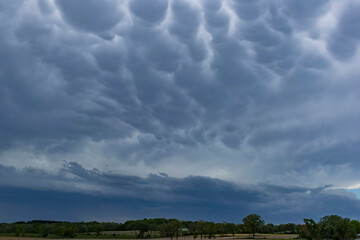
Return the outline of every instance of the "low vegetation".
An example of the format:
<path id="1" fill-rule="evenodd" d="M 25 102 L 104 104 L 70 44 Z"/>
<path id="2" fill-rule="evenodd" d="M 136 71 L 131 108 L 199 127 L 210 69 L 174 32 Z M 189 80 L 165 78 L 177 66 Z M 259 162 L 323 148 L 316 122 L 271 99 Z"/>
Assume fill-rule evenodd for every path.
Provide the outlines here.
<path id="1" fill-rule="evenodd" d="M 289 239 L 300 238 L 308 240 L 317 240 L 324 239 L 343 240 L 354 239 L 360 231 L 360 221 L 352 220 L 335 215 L 322 217 L 318 223 L 311 219 L 304 219 L 304 224 L 297 224 L 291 223 L 275 225 L 270 223 L 266 224 L 258 214 L 252 214 L 243 218 L 243 222 L 239 224 L 225 222 L 221 223 L 216 223 L 202 220 L 198 221 L 180 221 L 176 219 L 167 219 L 161 218 L 125 221 L 125 223 L 105 222 L 70 222 L 37 220 L 25 222 L 5 223 L 0 224 L 0 236 L 24 237 L 29 238 L 33 237 L 50 238 L 70 238 L 87 239 L 98 238 L 96 239 L 116 238 L 120 239 L 151 238 L 167 237 L 171 239 L 188 236 L 187 238 L 200 239 L 206 239 L 229 237 L 240 239 L 251 238 L 264 239 L 262 238 L 273 239 Z"/>

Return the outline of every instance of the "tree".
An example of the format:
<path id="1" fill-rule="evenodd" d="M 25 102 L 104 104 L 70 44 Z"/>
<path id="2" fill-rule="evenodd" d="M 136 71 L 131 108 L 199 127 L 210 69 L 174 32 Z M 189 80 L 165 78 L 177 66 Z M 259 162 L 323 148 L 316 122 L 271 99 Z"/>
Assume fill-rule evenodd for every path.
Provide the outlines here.
<path id="1" fill-rule="evenodd" d="M 76 236 L 76 229 L 74 227 L 70 226 L 68 226 L 67 228 L 66 226 L 64 233 L 64 237 L 68 237 L 73 238 Z"/>
<path id="2" fill-rule="evenodd" d="M 36 231 L 39 235 L 40 237 L 47 238 L 49 231 L 49 229 L 47 225 L 43 224 L 44 225 L 39 225 L 36 230 Z"/>
<path id="3" fill-rule="evenodd" d="M 235 232 L 236 234 L 237 229 L 236 225 L 232 223 L 225 223 L 225 232 L 228 233 L 232 234 L 233 238 L 235 237 Z"/>
<path id="4" fill-rule="evenodd" d="M 349 218 L 343 218 L 337 215 L 329 215 L 331 216 L 326 216 L 320 219 L 319 226 L 319 232 L 322 239 L 344 240 L 352 239 L 356 238 L 356 230 L 351 223 Z"/>
<path id="5" fill-rule="evenodd" d="M 221 237 L 224 237 L 226 233 L 226 231 L 225 226 L 226 222 L 222 223 L 216 223 L 216 228 L 218 235 L 219 233 Z"/>
<path id="6" fill-rule="evenodd" d="M 17 226 L 15 229 L 15 236 L 20 236 L 21 230 L 21 228 Z"/>
<path id="7" fill-rule="evenodd" d="M 360 222 L 356 220 L 352 220 L 350 223 L 350 224 L 355 230 L 358 235 L 360 232 Z"/>
<path id="8" fill-rule="evenodd" d="M 172 238 L 170 239 L 172 240 L 174 236 L 175 237 L 178 238 L 179 234 L 180 222 L 178 220 L 174 219 L 167 223 L 165 223 L 161 225 L 159 230 L 160 230 L 162 236 L 168 237 Z"/>
<path id="9" fill-rule="evenodd" d="M 205 232 L 206 222 L 205 222 L 202 220 L 201 220 L 197 222 L 196 225 L 196 229 L 198 234 L 200 234 L 200 238 L 202 239 L 204 234 L 205 234 Z"/>
<path id="10" fill-rule="evenodd" d="M 216 230 L 216 226 L 215 223 L 211 222 L 207 222 L 205 229 L 206 234 L 207 234 L 209 239 L 213 238 L 214 237 L 215 237 Z"/>
<path id="11" fill-rule="evenodd" d="M 308 240 L 312 240 L 319 239 L 319 235 L 318 226 L 314 220 L 312 219 L 304 219 L 304 223 L 305 223 L 301 228 L 299 235 L 300 238 L 304 238 Z"/>
<path id="12" fill-rule="evenodd" d="M 266 225 L 264 225 L 263 230 L 264 233 L 275 233 L 275 228 L 274 224 L 270 223 Z"/>
<path id="13" fill-rule="evenodd" d="M 54 230 L 54 234 L 59 238 L 63 238 L 65 234 L 65 228 L 63 226 L 59 225 L 57 225 Z"/>
<path id="14" fill-rule="evenodd" d="M 250 235 L 250 232 L 253 236 L 253 238 L 255 238 L 255 234 L 258 229 L 265 223 L 261 218 L 259 215 L 255 214 L 251 214 L 244 218 L 243 219 L 244 226 L 246 230 Z"/>
<path id="15" fill-rule="evenodd" d="M 103 229 L 102 225 L 98 224 L 95 226 L 95 228 L 96 236 L 100 236 L 101 232 Z"/>
<path id="16" fill-rule="evenodd" d="M 149 231 L 150 226 L 149 225 L 147 222 L 143 221 L 144 222 L 139 222 L 137 225 L 137 229 L 139 230 L 139 234 L 136 236 L 139 238 L 144 238 L 144 234 Z"/>

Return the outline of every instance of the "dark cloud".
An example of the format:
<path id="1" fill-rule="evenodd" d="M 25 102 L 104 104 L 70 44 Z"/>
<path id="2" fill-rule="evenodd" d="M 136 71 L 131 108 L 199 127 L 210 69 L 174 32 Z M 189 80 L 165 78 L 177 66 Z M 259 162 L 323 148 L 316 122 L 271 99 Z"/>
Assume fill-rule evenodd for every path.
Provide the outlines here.
<path id="1" fill-rule="evenodd" d="M 262 1 L 258 1 L 257 0 L 253 1 L 233 1 L 233 8 L 236 13 L 240 19 L 247 21 L 254 21 L 258 18 L 263 14 L 266 13 L 267 8 L 263 6 Z"/>
<path id="2" fill-rule="evenodd" d="M 59 7 L 66 21 L 73 26 L 82 30 L 92 31 L 96 32 L 100 32 L 108 30 L 115 26 L 122 18 L 122 12 L 117 8 L 119 1 L 109 0 L 105 0 L 101 2 L 94 0 L 61 0 L 55 2 Z"/>
<path id="3" fill-rule="evenodd" d="M 356 39 L 360 39 L 360 29 L 358 25 L 354 24 L 356 22 L 360 20 L 359 18 L 360 18 L 358 14 L 357 13 L 360 9 L 360 4 L 355 2 L 353 3 L 348 5 L 342 14 L 339 20 L 339 28 L 342 33 L 348 36 Z"/>
<path id="4" fill-rule="evenodd" d="M 54 9 L 48 1 L 40 0 L 38 0 L 37 3 L 38 6 L 42 14 L 47 15 L 53 13 Z"/>
<path id="5" fill-rule="evenodd" d="M 309 0 L 302 1 L 301 3 L 295 0 L 291 0 L 289 1 L 285 1 L 286 5 L 286 11 L 289 16 L 294 18 L 297 19 L 310 19 L 315 18 L 321 15 L 321 11 L 324 11 L 326 6 L 330 1 L 328 0 L 322 0 L 314 2 Z"/>
<path id="6" fill-rule="evenodd" d="M 356 3 L 352 3 L 345 7 L 345 10 L 341 14 L 338 24 L 338 26 L 335 30 L 330 39 L 328 46 L 329 50 L 333 53 L 335 57 L 339 58 L 341 60 L 347 60 L 354 56 L 356 52 L 357 46 L 357 42 L 360 37 L 360 31 L 359 27 L 355 24 L 359 17 L 357 13 L 360 8 L 360 4 Z"/>
<path id="7" fill-rule="evenodd" d="M 287 34 L 291 33 L 292 29 L 289 22 L 280 9 L 274 4 L 275 5 L 270 5 L 269 9 L 269 13 L 267 17 L 266 17 L 268 22 L 272 29 L 282 33 Z"/>
<path id="8" fill-rule="evenodd" d="M 349 59 L 354 56 L 356 49 L 356 41 L 343 35 L 340 33 L 334 33 L 328 44 L 328 48 L 335 57 L 341 60 L 345 60 Z"/>
<path id="9" fill-rule="evenodd" d="M 129 6 L 131 11 L 135 16 L 139 18 L 145 22 L 154 23 L 158 23 L 164 19 L 168 5 L 168 1 L 166 0 L 152 0 L 148 1 L 134 0 L 136 1 L 131 1 Z M 151 9 L 151 11 L 148 10 Z"/>
<path id="10" fill-rule="evenodd" d="M 179 41 L 187 47 L 187 52 L 194 61 L 204 61 L 208 54 L 203 42 L 199 38 L 198 33 L 199 35 L 201 17 L 198 13 L 198 10 L 191 6 L 185 2 L 181 1 L 173 1 L 171 5 L 172 17 L 172 22 L 169 28 L 170 33 L 175 36 Z"/>
<path id="11" fill-rule="evenodd" d="M 173 178 L 163 174 L 159 175 L 152 174 L 145 178 L 107 173 L 102 173 L 95 169 L 89 171 L 76 163 L 71 162 L 66 164 L 58 175 L 49 175 L 35 169 L 30 169 L 20 172 L 13 168 L 1 166 L 0 171 L 13 176 L 7 184 L 0 187 L 2 194 L 0 206 L 4 211 L 13 214 L 2 214 L 0 221 L 11 221 L 37 219 L 91 220 L 95 216 L 97 220 L 118 221 L 131 218 L 156 217 L 175 217 L 183 219 L 196 219 L 205 218 L 217 221 L 231 221 L 240 222 L 243 216 L 255 211 L 262 215 L 268 222 L 281 223 L 285 217 L 288 221 L 301 222 L 302 218 L 309 217 L 318 219 L 324 214 L 338 214 L 350 217 L 356 217 L 360 210 L 360 202 L 353 195 L 342 190 L 327 190 L 328 186 L 316 188 L 308 188 L 292 186 L 286 187 L 268 184 L 248 185 L 240 185 L 213 178 L 201 177 Z M 47 191 L 34 189 L 36 182 L 26 188 L 17 187 L 15 177 L 23 178 L 27 175 L 31 175 L 41 179 L 47 179 L 52 189 Z M 87 193 L 79 193 L 73 186 L 81 186 L 81 183 L 88 183 Z M 345 204 L 340 207 L 335 207 L 339 201 Z M 106 191 L 99 194 L 99 186 Z M 59 190 L 66 187 L 67 191 Z M 62 173 L 72 174 L 71 176 Z"/>
<path id="12" fill-rule="evenodd" d="M 113 190 L 117 196 L 141 199 L 140 192 L 148 193 L 154 205 L 163 198 L 170 202 L 175 198 L 187 199 L 188 203 L 196 201 L 200 204 L 209 193 L 212 197 L 210 205 L 237 208 L 236 200 L 242 201 L 249 211 L 260 210 L 267 214 L 283 204 L 276 194 L 300 206 L 291 210 L 272 215 L 275 220 L 282 216 L 298 218 L 305 209 L 315 206 L 319 210 L 314 217 L 330 209 L 331 202 L 343 197 L 332 193 L 327 189 L 312 193 L 319 186 L 333 184 L 334 188 L 356 186 L 358 167 L 356 161 L 360 129 L 358 125 L 360 114 L 355 105 L 359 102 L 358 61 L 359 29 L 357 25 L 359 4 L 354 1 L 340 3 L 336 1 L 270 1 L 266 0 L 226 1 L 69 1 L 0 1 L 0 162 L 4 176 L 8 176 L 13 187 L 30 187 L 42 191 L 68 183 L 67 174 L 78 180 L 70 194 L 87 194 L 86 185 L 103 194 Z M 357 201 L 346 198 L 350 209 L 357 213 Z M 283 188 L 284 182 L 301 187 L 287 189 Z M 151 175 L 145 179 L 150 172 L 161 172 L 169 175 Z M 71 162 L 62 168 L 63 159 Z M 241 185 L 227 182 L 223 179 L 230 179 Z M 243 187 L 242 182 L 250 183 L 251 187 Z M 217 193 L 229 195 L 226 200 Z M 255 182 L 270 182 L 267 186 Z M 323 203 L 325 208 L 318 207 L 318 202 Z"/>

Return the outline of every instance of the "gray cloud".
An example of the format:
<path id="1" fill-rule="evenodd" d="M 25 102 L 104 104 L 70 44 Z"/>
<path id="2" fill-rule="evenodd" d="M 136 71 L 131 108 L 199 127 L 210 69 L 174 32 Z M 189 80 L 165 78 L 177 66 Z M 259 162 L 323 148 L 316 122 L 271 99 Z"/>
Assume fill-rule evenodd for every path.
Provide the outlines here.
<path id="1" fill-rule="evenodd" d="M 164 19 L 168 5 L 168 1 L 166 0 L 156 0 L 146 1 L 136 0 L 131 2 L 129 6 L 132 13 L 137 17 L 145 22 L 153 23 L 157 23 Z M 148 10 L 151 9 L 151 11 Z"/>
<path id="2" fill-rule="evenodd" d="M 92 168 L 143 177 L 135 179 L 141 186 L 153 178 L 143 178 L 152 172 L 162 172 L 183 179 L 190 175 L 199 175 L 242 183 L 268 182 L 281 186 L 284 182 L 309 189 L 332 183 L 336 188 L 353 187 L 359 184 L 356 178 L 359 135 L 358 125 L 360 114 L 356 107 L 359 100 L 358 67 L 359 30 L 355 25 L 359 4 L 354 1 L 343 3 L 336 1 L 246 1 L 103 1 L 0 1 L 0 112 L 0 164 L 20 169 L 30 167 L 39 169 L 46 174 L 61 167 L 64 160 Z M 66 173 L 81 169 L 71 164 Z M 92 178 L 103 178 L 95 173 L 85 173 Z M 30 178 L 32 172 L 21 172 Z M 109 187 L 99 183 L 98 189 Z"/>
<path id="3" fill-rule="evenodd" d="M 291 1 L 285 1 L 286 3 L 286 11 L 285 9 L 286 14 L 293 18 L 297 20 L 308 20 L 316 18 L 320 15 L 326 11 L 326 7 L 332 1 L 326 0 L 322 0 L 315 2 L 315 3 L 309 0 L 304 1 L 300 4 L 299 2 L 294 0 L 289 0 Z"/>
<path id="4" fill-rule="evenodd" d="M 360 37 L 360 31 L 354 22 L 356 22 L 359 17 L 356 13 L 359 10 L 360 6 L 358 3 L 354 2 L 349 4 L 350 5 L 345 6 L 338 21 L 338 25 L 336 29 L 332 35 L 328 44 L 328 47 L 332 54 L 341 60 L 347 60 L 352 57 L 353 57 L 356 51 L 357 47 L 357 43 Z"/>
<path id="5" fill-rule="evenodd" d="M 285 218 L 289 221 L 301 222 L 302 218 L 311 217 L 318 219 L 324 214 L 337 214 L 356 217 L 360 210 L 360 203 L 354 195 L 341 189 L 329 190 L 329 186 L 314 188 L 308 188 L 293 186 L 287 187 L 269 184 L 240 185 L 214 178 L 191 176 L 184 178 L 173 178 L 163 174 L 150 174 L 146 179 L 135 176 L 104 173 L 96 169 L 88 170 L 76 163 L 70 161 L 56 174 L 48 174 L 38 169 L 28 169 L 20 171 L 10 167 L 0 166 L 1 178 L 8 178 L 7 187 L 0 186 L 4 195 L 4 199 L 12 198 L 20 194 L 27 197 L 28 202 L 21 207 L 30 206 L 38 201 L 36 198 L 45 194 L 44 189 L 48 189 L 47 199 L 41 211 L 46 211 L 55 204 L 68 211 L 71 206 L 59 202 L 59 195 L 67 196 L 67 202 L 74 204 L 80 200 L 86 205 L 94 205 L 98 201 L 106 202 L 112 206 L 112 211 L 108 208 L 96 217 L 100 219 L 106 219 L 115 217 L 111 214 L 115 209 L 121 213 L 125 211 L 121 206 L 126 208 L 132 205 L 144 210 L 146 216 L 173 216 L 198 219 L 204 214 L 216 221 L 230 220 L 235 221 L 240 221 L 241 217 L 254 211 L 259 212 L 268 221 L 279 223 Z M 79 207 L 77 211 L 69 216 L 80 220 L 88 218 L 88 214 L 79 214 Z M 25 216 L 30 219 L 37 216 L 37 212 L 28 209 Z M 4 222 L 13 219 L 19 214 L 16 210 L 10 217 L 0 219 Z M 192 209 L 192 214 L 183 217 L 176 209 L 186 212 Z M 53 214 L 51 219 L 61 216 L 61 213 L 51 210 Z M 134 217 L 138 213 L 130 211 L 126 217 Z M 39 181 L 46 182 L 47 188 L 38 185 Z M 14 208 L 22 203 L 16 202 L 11 204 Z M 345 204 L 341 207 L 337 207 L 339 200 Z M 23 182 L 27 183 L 27 188 L 20 188 L 18 186 L 24 187 Z M 79 194 L 79 188 L 83 188 L 84 193 Z M 150 212 L 145 208 L 154 208 Z M 167 206 L 160 208 L 154 206 Z M 32 181 L 28 176 L 33 177 Z M 5 203 L 0 202 L 0 206 Z M 219 213 L 217 209 L 222 209 Z"/>
<path id="6" fill-rule="evenodd" d="M 121 1 L 110 0 L 106 0 L 101 2 L 94 0 L 87 1 L 85 0 L 77 0 L 73 1 L 69 0 L 61 0 L 56 2 L 57 6 L 60 8 L 65 20 L 71 25 L 82 30 L 100 32 L 108 30 L 112 28 L 120 21 L 122 17 L 122 13 L 117 6 Z M 44 2 L 40 0 L 40 6 L 44 6 Z"/>

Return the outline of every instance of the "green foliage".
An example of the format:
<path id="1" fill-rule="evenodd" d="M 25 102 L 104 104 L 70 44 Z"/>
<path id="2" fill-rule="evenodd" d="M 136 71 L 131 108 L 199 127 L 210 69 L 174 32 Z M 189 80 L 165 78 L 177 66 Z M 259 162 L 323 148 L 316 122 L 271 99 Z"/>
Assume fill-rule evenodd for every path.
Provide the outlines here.
<path id="1" fill-rule="evenodd" d="M 304 219 L 304 224 L 301 228 L 299 235 L 300 238 L 304 238 L 308 240 L 312 240 L 319 239 L 320 235 L 319 236 L 318 224 L 312 219 Z"/>
<path id="2" fill-rule="evenodd" d="M 326 216 L 320 219 L 319 226 L 319 233 L 322 239 L 344 240 L 357 238 L 356 237 L 356 230 L 351 223 L 349 218 L 343 218 L 339 216 L 335 215 L 329 215 L 331 216 Z"/>
<path id="3" fill-rule="evenodd" d="M 175 236 L 177 239 L 180 234 L 179 229 L 181 225 L 180 224 L 179 220 L 174 219 L 167 223 L 162 224 L 159 228 L 161 235 L 165 237 L 170 237 L 172 240 Z"/>
<path id="4" fill-rule="evenodd" d="M 101 225 L 96 225 L 95 228 L 96 236 L 99 236 L 100 235 L 102 230 L 103 230 L 103 226 Z"/>
<path id="5" fill-rule="evenodd" d="M 179 236 L 192 235 L 194 239 L 213 238 L 218 235 L 225 236 L 231 234 L 234 238 L 236 233 L 250 233 L 254 239 L 256 233 L 286 234 L 299 233 L 300 238 L 311 240 L 329 239 L 338 240 L 346 240 L 356 238 L 356 233 L 360 233 L 360 222 L 341 217 L 336 215 L 326 216 L 320 219 L 318 223 L 311 219 L 304 219 L 304 225 L 291 223 L 275 225 L 270 223 L 266 225 L 259 215 L 251 214 L 243 219 L 243 224 L 225 223 L 217 223 L 200 220 L 201 221 L 180 221 L 176 219 L 167 219 L 163 218 L 147 219 L 126 221 L 125 223 L 103 222 L 71 222 L 49 221 L 37 220 L 25 222 L 8 223 L 0 223 L 0 232 L 2 235 L 13 236 L 53 238 L 99 238 L 103 239 L 110 238 L 125 238 L 129 239 L 136 238 L 149 238 L 159 236 L 174 238 L 178 238 Z M 120 235 L 112 231 L 131 231 L 126 233 L 128 235 Z M 111 231 L 111 233 L 106 234 L 105 231 Z"/>
<path id="6" fill-rule="evenodd" d="M 274 224 L 270 223 L 268 224 L 263 226 L 262 231 L 262 232 L 269 233 L 275 233 L 276 228 Z"/>
<path id="7" fill-rule="evenodd" d="M 255 238 L 255 234 L 258 229 L 265 223 L 261 218 L 259 215 L 255 214 L 251 214 L 244 218 L 243 217 L 243 221 L 245 229 L 247 232 L 252 234 L 253 236 L 253 238 Z"/>
<path id="8" fill-rule="evenodd" d="M 357 234 L 359 234 L 360 232 L 360 222 L 355 220 L 352 220 L 350 223 L 350 224 Z"/>
<path id="9" fill-rule="evenodd" d="M 214 238 L 216 233 L 216 227 L 215 223 L 212 222 L 208 222 L 205 226 L 205 232 L 207 235 L 209 239 Z"/>
<path id="10" fill-rule="evenodd" d="M 76 235 L 76 228 L 72 226 L 68 226 L 67 228 L 66 226 L 64 233 L 64 237 L 74 238 Z"/>
<path id="11" fill-rule="evenodd" d="M 196 225 L 196 230 L 199 235 L 200 235 L 200 236 L 202 240 L 203 236 L 205 233 L 206 222 L 202 220 L 201 220 L 197 222 Z"/>
<path id="12" fill-rule="evenodd" d="M 237 229 L 236 225 L 232 223 L 225 223 L 225 233 L 229 233 L 232 234 L 233 237 L 235 237 L 235 232 L 236 234 Z"/>
<path id="13" fill-rule="evenodd" d="M 337 240 L 347 240 L 356 238 L 357 228 L 359 224 L 356 220 L 351 221 L 347 218 L 343 218 L 337 215 L 329 215 L 331 216 L 326 216 L 320 219 L 321 220 L 317 223 L 312 219 L 304 219 L 305 225 L 302 226 L 299 236 L 300 238 L 304 238 L 308 240 L 330 239 Z"/>
<path id="14" fill-rule="evenodd" d="M 141 222 L 137 224 L 137 230 L 139 230 L 139 233 L 137 237 L 139 238 L 143 238 L 145 233 L 149 231 L 150 227 L 150 226 L 147 222 L 143 221 L 141 221 Z"/>
<path id="15" fill-rule="evenodd" d="M 45 238 L 47 238 L 49 234 L 49 228 L 47 224 L 38 224 L 35 229 L 36 233 L 38 233 L 39 236 Z"/>
<path id="16" fill-rule="evenodd" d="M 60 225 L 57 225 L 54 230 L 54 234 L 59 238 L 63 238 L 65 235 L 65 227 Z"/>
<path id="17" fill-rule="evenodd" d="M 15 236 L 20 236 L 21 229 L 19 228 L 21 227 L 16 227 L 15 230 Z"/>

